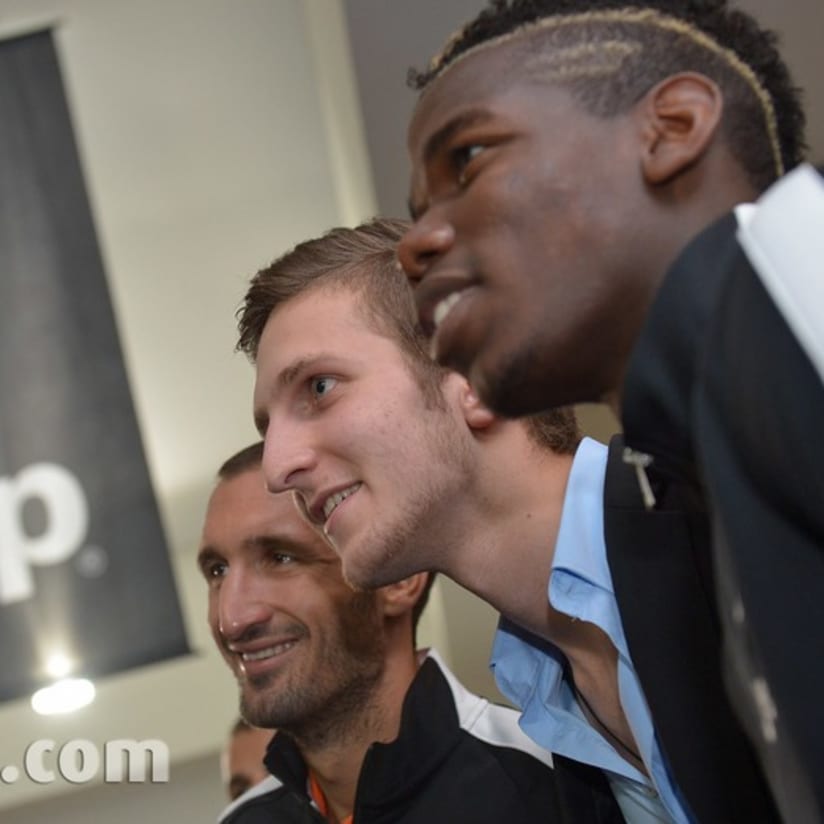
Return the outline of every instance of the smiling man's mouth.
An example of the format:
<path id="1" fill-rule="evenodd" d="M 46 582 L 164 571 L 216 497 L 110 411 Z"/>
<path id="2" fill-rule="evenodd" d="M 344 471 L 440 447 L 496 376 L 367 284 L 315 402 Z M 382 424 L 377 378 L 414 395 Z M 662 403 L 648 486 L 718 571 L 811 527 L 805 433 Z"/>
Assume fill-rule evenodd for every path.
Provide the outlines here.
<path id="1" fill-rule="evenodd" d="M 456 310 L 457 306 L 463 302 L 471 292 L 472 288 L 469 284 L 463 283 L 460 287 L 452 290 L 437 302 L 432 309 L 429 339 L 429 353 L 433 360 L 445 366 L 455 368 L 454 364 L 447 361 L 445 357 L 443 340 L 447 321 Z M 446 344 L 448 349 L 454 348 L 454 330 L 450 330 L 450 344 Z"/>
<path id="2" fill-rule="evenodd" d="M 451 293 L 436 305 L 433 315 L 434 325 L 436 332 L 454 306 L 460 301 L 462 295 L 462 291 L 457 291 Z"/>
<path id="3" fill-rule="evenodd" d="M 433 336 L 454 308 L 460 301 L 466 291 L 472 287 L 474 283 L 465 272 L 450 268 L 437 274 L 430 273 L 415 286 L 414 294 L 422 330 L 427 337 Z"/>
<path id="4" fill-rule="evenodd" d="M 252 652 L 241 653 L 240 657 L 245 662 L 258 661 L 277 656 L 282 654 L 293 647 L 298 642 L 294 641 L 288 641 L 273 645 L 264 649 Z"/>
<path id="5" fill-rule="evenodd" d="M 323 508 L 323 515 L 327 521 L 331 515 L 340 503 L 360 488 L 361 483 L 359 482 L 350 487 L 335 493 L 328 498 L 324 503 Z"/>

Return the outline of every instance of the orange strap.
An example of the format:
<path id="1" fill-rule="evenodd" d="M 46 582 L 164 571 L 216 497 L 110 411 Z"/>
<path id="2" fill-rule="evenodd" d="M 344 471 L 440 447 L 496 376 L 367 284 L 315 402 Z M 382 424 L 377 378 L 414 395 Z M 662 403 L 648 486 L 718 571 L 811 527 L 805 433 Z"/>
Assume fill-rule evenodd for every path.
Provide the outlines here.
<path id="1" fill-rule="evenodd" d="M 310 770 L 308 773 L 309 785 L 309 794 L 323 816 L 329 819 L 329 813 L 328 804 L 324 794 L 313 772 Z M 341 824 L 353 824 L 353 813 L 338 822 Z"/>

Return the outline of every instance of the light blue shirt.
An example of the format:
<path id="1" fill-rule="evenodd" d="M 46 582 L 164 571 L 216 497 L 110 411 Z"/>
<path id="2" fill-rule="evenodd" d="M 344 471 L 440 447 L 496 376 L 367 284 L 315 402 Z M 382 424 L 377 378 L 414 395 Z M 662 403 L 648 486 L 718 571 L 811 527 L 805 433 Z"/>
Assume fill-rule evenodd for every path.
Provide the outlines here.
<path id="1" fill-rule="evenodd" d="M 520 724 L 524 732 L 543 747 L 571 759 L 603 769 L 625 818 L 632 824 L 688 823 L 691 821 L 679 791 L 671 779 L 654 732 L 651 716 L 629 654 L 613 588 L 604 539 L 603 500 L 607 447 L 585 437 L 576 453 L 568 482 L 548 588 L 548 600 L 555 610 L 600 627 L 608 636 L 618 652 L 618 681 L 620 702 L 651 780 L 620 756 L 607 740 L 587 722 L 568 682 L 564 678 L 564 657 L 554 646 L 502 619 L 494 642 L 490 664 L 500 691 L 522 711 Z"/>

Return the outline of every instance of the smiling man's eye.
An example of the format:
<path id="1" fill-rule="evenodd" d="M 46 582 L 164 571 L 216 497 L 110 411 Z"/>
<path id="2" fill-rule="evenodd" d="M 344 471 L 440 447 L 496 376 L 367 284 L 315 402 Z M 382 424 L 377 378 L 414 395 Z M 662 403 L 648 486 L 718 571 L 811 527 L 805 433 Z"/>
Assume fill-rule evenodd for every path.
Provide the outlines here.
<path id="1" fill-rule="evenodd" d="M 227 568 L 226 564 L 222 562 L 215 562 L 206 566 L 204 570 L 205 577 L 208 579 L 216 579 L 224 576 Z"/>
<path id="2" fill-rule="evenodd" d="M 291 564 L 295 562 L 295 556 L 288 553 L 276 552 L 272 554 L 271 558 L 274 563 L 278 565 L 287 565 Z"/>
<path id="3" fill-rule="evenodd" d="M 313 395 L 317 398 L 322 398 L 332 390 L 337 383 L 337 379 L 327 376 L 318 376 L 320 377 L 315 377 L 310 380 L 310 388 Z"/>
<path id="4" fill-rule="evenodd" d="M 458 182 L 463 186 L 467 181 L 466 170 L 472 160 L 476 158 L 485 148 L 480 144 L 474 143 L 470 143 L 465 145 L 457 147 L 452 151 L 452 157 L 455 170 L 457 174 Z"/>

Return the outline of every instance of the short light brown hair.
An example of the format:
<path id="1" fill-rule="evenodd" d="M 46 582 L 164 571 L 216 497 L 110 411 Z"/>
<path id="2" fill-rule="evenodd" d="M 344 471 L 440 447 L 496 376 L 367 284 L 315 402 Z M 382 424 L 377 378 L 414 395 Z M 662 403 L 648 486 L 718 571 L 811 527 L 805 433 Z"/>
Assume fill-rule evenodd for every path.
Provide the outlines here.
<path id="1" fill-rule="evenodd" d="M 318 238 L 302 242 L 253 276 L 238 316 L 239 338 L 237 348 L 255 362 L 263 332 L 273 309 L 313 288 L 347 289 L 361 295 L 359 307 L 368 323 L 379 333 L 396 342 L 405 355 L 428 401 L 435 404 L 442 404 L 441 381 L 447 372 L 429 357 L 427 340 L 419 323 L 411 288 L 397 261 L 396 246 L 410 225 L 404 220 L 375 218 L 354 228 L 335 228 Z M 563 454 L 573 454 L 581 437 L 572 407 L 566 407 L 541 413 L 526 419 L 525 425 L 533 441 L 540 447 Z"/>
<path id="2" fill-rule="evenodd" d="M 256 274 L 252 279 L 243 303 L 237 315 L 239 336 L 237 348 L 255 362 L 264 327 L 276 307 L 313 288 L 344 288 L 362 296 L 359 307 L 365 319 L 376 332 L 393 340 L 407 357 L 427 394 L 439 386 L 445 371 L 431 360 L 427 351 L 427 343 L 420 326 L 411 290 L 397 260 L 396 249 L 409 224 L 403 220 L 375 218 L 354 228 L 336 227 L 318 238 L 302 242 Z"/>

